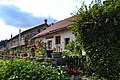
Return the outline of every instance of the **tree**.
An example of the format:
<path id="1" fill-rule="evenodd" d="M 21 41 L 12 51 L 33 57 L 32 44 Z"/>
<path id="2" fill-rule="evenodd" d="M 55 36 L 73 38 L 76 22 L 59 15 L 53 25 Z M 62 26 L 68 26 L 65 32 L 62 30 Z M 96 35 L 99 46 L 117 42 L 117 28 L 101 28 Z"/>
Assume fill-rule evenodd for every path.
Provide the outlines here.
<path id="1" fill-rule="evenodd" d="M 0 46 L 6 47 L 7 41 L 8 40 L 1 40 L 0 42 Z"/>
<path id="2" fill-rule="evenodd" d="M 93 6 L 89 6 L 89 10 L 86 5 L 83 4 L 75 16 L 75 19 L 71 25 L 71 30 L 72 28 L 73 33 L 76 37 L 76 41 L 80 43 L 78 44 L 86 51 L 87 55 L 89 58 L 89 63 L 90 63 L 87 67 L 87 71 L 89 75 L 92 75 L 93 73 L 99 76 L 100 77 L 104 77 L 105 79 L 112 80 L 116 80 L 120 79 L 120 35 L 120 0 L 106 0 L 103 5 L 94 4 Z"/>

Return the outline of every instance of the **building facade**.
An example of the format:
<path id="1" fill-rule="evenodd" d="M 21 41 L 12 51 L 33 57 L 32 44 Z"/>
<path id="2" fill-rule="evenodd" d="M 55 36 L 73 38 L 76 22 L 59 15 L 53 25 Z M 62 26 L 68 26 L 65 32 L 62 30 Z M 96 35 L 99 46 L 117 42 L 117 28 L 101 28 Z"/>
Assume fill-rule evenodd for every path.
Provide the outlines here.
<path id="1" fill-rule="evenodd" d="M 47 20 L 45 19 L 44 21 L 45 23 L 34 27 L 24 31 L 17 35 L 13 37 L 12 36 L 11 34 L 11 39 L 8 40 L 7 45 L 8 48 L 13 48 L 14 49 L 18 47 L 18 46 L 23 47 L 27 47 L 27 45 L 32 45 L 33 43 L 34 42 L 30 39 L 37 34 L 38 34 L 48 28 L 50 26 L 47 24 Z"/>
<path id="2" fill-rule="evenodd" d="M 69 28 L 70 24 L 73 19 L 73 17 L 71 17 L 66 19 L 65 19 L 58 22 L 48 28 L 40 33 L 34 36 L 33 39 L 35 39 L 36 42 L 41 41 L 46 43 L 47 50 L 55 50 L 61 52 L 65 50 L 66 46 L 69 42 L 70 41 L 74 41 L 75 40 L 75 36 L 73 35 L 71 30 Z"/>

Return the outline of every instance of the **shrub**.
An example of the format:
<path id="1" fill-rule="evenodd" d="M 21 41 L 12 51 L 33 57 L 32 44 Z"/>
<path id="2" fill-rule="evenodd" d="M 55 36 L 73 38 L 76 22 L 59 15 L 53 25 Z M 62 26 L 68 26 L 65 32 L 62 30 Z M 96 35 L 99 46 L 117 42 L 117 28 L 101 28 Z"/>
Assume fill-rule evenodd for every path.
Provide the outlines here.
<path id="1" fill-rule="evenodd" d="M 32 61 L 32 62 L 27 60 L 23 60 L 13 59 L 15 60 L 10 60 L 0 61 L 0 79 L 3 80 L 66 80 L 70 79 L 68 78 L 66 73 L 62 71 L 61 67 L 58 67 L 54 68 L 50 65 L 42 64 Z"/>
<path id="2" fill-rule="evenodd" d="M 87 71 L 89 75 L 92 75 L 93 73 L 99 76 L 100 77 L 104 77 L 105 79 L 112 80 L 116 80 L 120 79 L 120 35 L 119 37 L 120 31 L 120 0 L 106 0 L 103 5 L 99 6 L 98 4 L 94 4 L 93 6 L 88 6 L 91 8 L 87 9 L 87 6 L 83 4 L 83 5 L 79 10 L 72 25 L 72 30 L 76 37 L 76 41 L 79 42 L 79 43 L 85 50 L 90 59 L 90 63 L 88 66 Z"/>

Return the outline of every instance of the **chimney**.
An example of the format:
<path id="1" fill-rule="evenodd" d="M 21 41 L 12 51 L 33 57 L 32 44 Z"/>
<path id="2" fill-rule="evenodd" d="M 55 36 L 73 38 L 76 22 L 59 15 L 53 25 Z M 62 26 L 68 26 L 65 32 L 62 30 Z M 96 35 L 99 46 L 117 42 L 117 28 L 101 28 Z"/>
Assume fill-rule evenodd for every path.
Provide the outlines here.
<path id="1" fill-rule="evenodd" d="M 21 29 L 19 29 L 19 41 L 18 42 L 20 47 L 21 43 Z"/>
<path id="2" fill-rule="evenodd" d="M 11 40 L 12 38 L 12 33 L 11 35 Z"/>
<path id="3" fill-rule="evenodd" d="M 50 24 L 53 25 L 54 25 L 54 23 Z"/>
<path id="4" fill-rule="evenodd" d="M 45 24 L 47 24 L 47 19 L 44 20 Z"/>

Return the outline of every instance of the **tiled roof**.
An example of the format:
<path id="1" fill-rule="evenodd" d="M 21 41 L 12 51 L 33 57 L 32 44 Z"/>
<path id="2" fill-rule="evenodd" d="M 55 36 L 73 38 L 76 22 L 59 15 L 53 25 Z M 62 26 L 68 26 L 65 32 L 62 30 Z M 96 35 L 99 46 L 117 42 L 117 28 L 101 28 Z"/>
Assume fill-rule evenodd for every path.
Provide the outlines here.
<path id="1" fill-rule="evenodd" d="M 48 26 L 49 28 L 49 25 L 44 23 L 42 24 L 29 29 L 22 32 L 21 34 L 23 34 L 30 31 L 31 30 L 35 29 L 39 27 Z"/>
<path id="2" fill-rule="evenodd" d="M 33 38 L 35 38 L 45 35 L 58 31 L 66 28 L 70 25 L 70 23 L 73 19 L 73 17 L 69 17 L 69 18 L 62 20 L 52 25 L 48 28 L 40 33 L 34 36 Z"/>
<path id="3" fill-rule="evenodd" d="M 45 23 L 42 24 L 29 29 L 22 32 L 21 31 L 21 35 L 22 35 L 30 31 L 39 27 L 48 26 L 49 28 L 49 25 Z M 12 38 L 13 39 L 18 37 L 20 35 L 18 34 Z M 8 41 L 9 42 L 11 39 L 9 39 Z"/>

